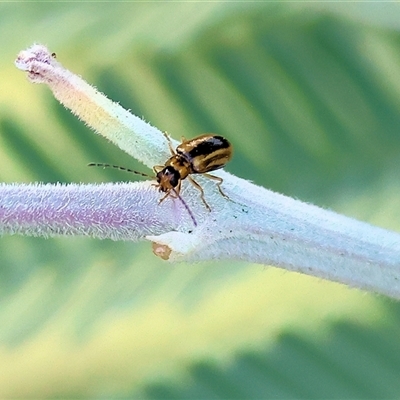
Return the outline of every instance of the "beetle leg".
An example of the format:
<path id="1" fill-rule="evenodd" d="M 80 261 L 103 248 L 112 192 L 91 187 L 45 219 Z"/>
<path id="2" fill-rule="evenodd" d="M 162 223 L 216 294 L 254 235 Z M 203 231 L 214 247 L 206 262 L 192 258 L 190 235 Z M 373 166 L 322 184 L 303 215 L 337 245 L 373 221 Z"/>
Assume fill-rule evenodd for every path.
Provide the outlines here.
<path id="1" fill-rule="evenodd" d="M 201 198 L 203 202 L 207 209 L 211 212 L 211 208 L 210 207 L 206 201 L 204 197 L 204 191 L 203 189 L 192 177 L 188 176 L 188 179 L 192 184 L 194 186 L 201 192 Z"/>
<path id="2" fill-rule="evenodd" d="M 176 195 L 177 198 L 179 195 L 180 194 L 182 181 L 180 179 L 178 184 L 173 190 Z"/>
<path id="3" fill-rule="evenodd" d="M 170 192 L 167 192 L 159 201 L 158 203 L 161 204 L 170 194 Z"/>
<path id="4" fill-rule="evenodd" d="M 223 179 L 219 177 L 212 175 L 211 175 L 207 173 L 202 174 L 202 175 L 210 179 L 212 179 L 218 181 L 217 184 L 217 186 L 221 195 L 227 199 L 232 200 L 222 191 L 221 186 Z"/>
<path id="5" fill-rule="evenodd" d="M 181 188 L 181 181 L 179 181 L 179 183 L 176 187 L 169 190 L 166 193 L 159 201 L 159 204 L 165 200 L 168 196 L 171 196 L 173 198 L 178 198 Z M 156 184 L 157 187 L 161 186 L 158 184 Z"/>
<path id="6" fill-rule="evenodd" d="M 168 142 L 168 144 L 170 151 L 172 155 L 175 155 L 176 153 L 172 145 L 171 139 L 170 138 L 166 131 L 163 132 L 163 133 Z"/>
<path id="7" fill-rule="evenodd" d="M 160 204 L 169 196 L 173 197 L 171 198 L 176 198 L 173 196 L 172 195 L 171 190 L 168 190 L 165 194 L 158 202 L 158 204 Z"/>

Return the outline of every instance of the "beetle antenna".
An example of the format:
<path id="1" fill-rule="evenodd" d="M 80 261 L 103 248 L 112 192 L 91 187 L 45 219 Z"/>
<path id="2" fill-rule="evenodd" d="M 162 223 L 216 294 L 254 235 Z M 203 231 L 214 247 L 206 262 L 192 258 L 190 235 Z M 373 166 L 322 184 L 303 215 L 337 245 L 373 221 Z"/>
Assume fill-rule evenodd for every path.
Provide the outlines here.
<path id="1" fill-rule="evenodd" d="M 175 194 L 179 199 L 186 209 L 192 220 L 195 226 L 196 227 L 197 227 L 197 223 L 195 218 L 192 212 L 187 204 L 183 199 L 177 192 L 174 188 L 173 190 Z"/>
<path id="2" fill-rule="evenodd" d="M 128 168 L 120 166 L 104 163 L 89 163 L 88 166 L 90 167 L 94 166 L 96 167 L 111 168 L 116 169 L 130 173 L 132 173 L 146 177 L 150 178 L 154 178 L 153 176 Z"/>

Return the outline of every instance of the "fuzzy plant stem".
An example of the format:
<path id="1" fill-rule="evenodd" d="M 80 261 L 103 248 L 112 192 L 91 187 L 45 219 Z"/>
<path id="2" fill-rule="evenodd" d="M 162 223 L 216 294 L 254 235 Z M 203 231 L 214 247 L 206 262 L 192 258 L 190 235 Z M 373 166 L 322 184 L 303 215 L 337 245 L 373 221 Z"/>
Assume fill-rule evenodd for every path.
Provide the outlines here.
<path id="1" fill-rule="evenodd" d="M 222 197 L 213 181 L 200 176 L 196 178 L 203 187 L 211 212 L 204 207 L 198 190 L 185 181 L 181 194 L 182 199 L 170 197 L 159 205 L 160 194 L 151 182 L 110 185 L 0 185 L 0 233 L 48 236 L 59 235 L 81 235 L 118 240 L 132 240 L 147 239 L 152 241 L 155 254 L 170 261 L 241 260 L 279 267 L 343 283 L 351 286 L 384 294 L 396 298 L 400 298 L 400 235 L 337 214 L 270 191 L 222 171 L 215 174 L 223 179 L 223 190 L 230 199 Z M 17 68 L 26 71 L 31 82 L 48 84 L 56 98 L 93 129 L 148 166 L 161 165 L 171 156 L 166 139 L 162 132 L 122 108 L 74 74 L 64 68 L 44 46 L 36 45 L 20 53 L 16 61 Z"/>

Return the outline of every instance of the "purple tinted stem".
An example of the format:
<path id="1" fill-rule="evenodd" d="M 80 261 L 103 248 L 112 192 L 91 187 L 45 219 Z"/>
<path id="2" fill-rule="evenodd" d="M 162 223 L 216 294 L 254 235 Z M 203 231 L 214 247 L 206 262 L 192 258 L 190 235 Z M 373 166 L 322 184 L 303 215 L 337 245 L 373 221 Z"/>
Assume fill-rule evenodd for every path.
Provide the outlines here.
<path id="1" fill-rule="evenodd" d="M 0 185 L 0 234 L 19 234 L 48 237 L 58 235 L 80 235 L 117 240 L 137 240 L 148 235 L 177 229 L 179 225 L 187 225 L 187 220 L 193 224 L 185 209 L 180 202 L 175 199 L 168 199 L 159 205 L 158 201 L 159 195 L 155 188 L 148 182 L 135 183 L 108 184 L 96 185 L 79 185 L 75 184 L 65 185 L 36 184 L 24 185 Z"/>

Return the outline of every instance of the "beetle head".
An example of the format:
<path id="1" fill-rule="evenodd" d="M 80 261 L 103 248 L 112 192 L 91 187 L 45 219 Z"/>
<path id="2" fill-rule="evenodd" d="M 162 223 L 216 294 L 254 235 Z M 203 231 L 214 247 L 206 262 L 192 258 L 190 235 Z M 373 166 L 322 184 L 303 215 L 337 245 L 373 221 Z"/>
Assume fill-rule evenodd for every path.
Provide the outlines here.
<path id="1" fill-rule="evenodd" d="M 181 178 L 179 172 L 172 167 L 168 166 L 166 167 L 156 174 L 156 179 L 159 185 L 159 190 L 163 192 L 166 192 L 174 188 L 178 185 Z"/>

